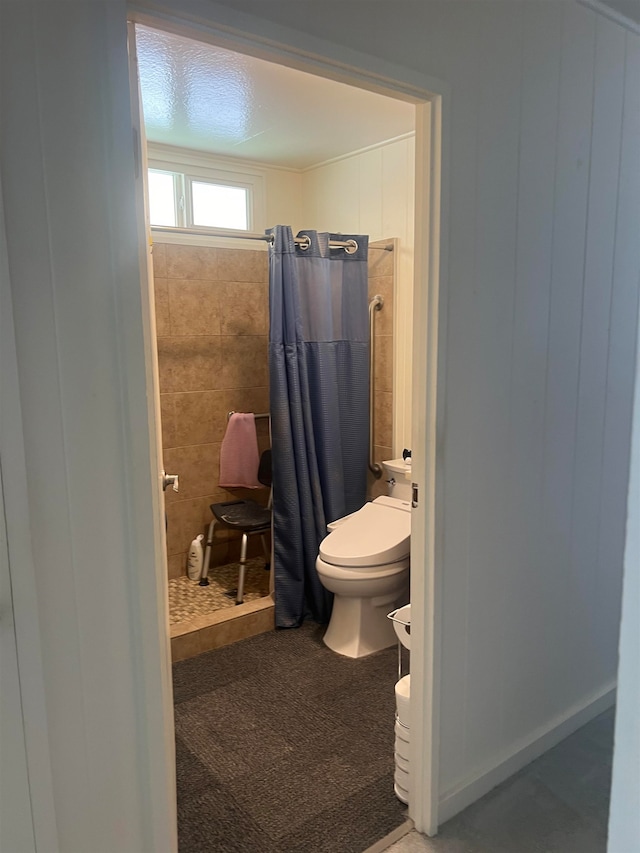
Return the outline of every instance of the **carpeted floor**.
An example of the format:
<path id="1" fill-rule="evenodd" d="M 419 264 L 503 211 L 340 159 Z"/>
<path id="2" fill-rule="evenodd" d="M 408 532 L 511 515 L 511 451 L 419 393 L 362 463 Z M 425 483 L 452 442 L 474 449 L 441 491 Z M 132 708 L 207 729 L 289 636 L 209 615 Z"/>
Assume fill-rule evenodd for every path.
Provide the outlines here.
<path id="1" fill-rule="evenodd" d="M 173 665 L 174 676 L 180 853 L 346 853 L 360 853 L 404 821 L 406 808 L 393 794 L 394 684 L 397 677 L 397 650 L 393 648 L 356 661 L 333 654 L 320 641 L 325 628 L 306 622 L 300 629 L 269 632 Z"/>

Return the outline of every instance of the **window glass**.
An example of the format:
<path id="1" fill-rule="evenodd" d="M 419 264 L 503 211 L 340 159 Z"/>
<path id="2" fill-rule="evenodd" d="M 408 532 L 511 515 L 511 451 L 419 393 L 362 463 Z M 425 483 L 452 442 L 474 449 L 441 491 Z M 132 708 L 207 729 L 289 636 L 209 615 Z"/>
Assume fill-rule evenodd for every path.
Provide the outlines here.
<path id="1" fill-rule="evenodd" d="M 150 225 L 165 226 L 176 226 L 175 182 L 173 173 L 159 171 L 150 169 L 148 175 Z"/>
<path id="2" fill-rule="evenodd" d="M 198 226 L 203 226 L 241 230 L 248 230 L 247 203 L 247 189 L 242 187 L 224 186 L 207 182 L 194 181 L 191 183 L 193 215 L 193 225 Z"/>

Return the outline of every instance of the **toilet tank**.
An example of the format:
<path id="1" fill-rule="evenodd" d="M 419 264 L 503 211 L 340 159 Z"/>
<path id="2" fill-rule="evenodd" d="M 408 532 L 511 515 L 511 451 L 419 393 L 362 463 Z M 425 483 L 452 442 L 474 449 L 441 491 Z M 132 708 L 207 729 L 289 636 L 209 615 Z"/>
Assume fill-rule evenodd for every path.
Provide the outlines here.
<path id="1" fill-rule="evenodd" d="M 407 461 L 401 458 L 382 462 L 385 472 L 385 479 L 387 483 L 387 494 L 392 497 L 402 500 L 411 501 L 412 497 L 411 480 L 411 468 L 410 459 Z"/>

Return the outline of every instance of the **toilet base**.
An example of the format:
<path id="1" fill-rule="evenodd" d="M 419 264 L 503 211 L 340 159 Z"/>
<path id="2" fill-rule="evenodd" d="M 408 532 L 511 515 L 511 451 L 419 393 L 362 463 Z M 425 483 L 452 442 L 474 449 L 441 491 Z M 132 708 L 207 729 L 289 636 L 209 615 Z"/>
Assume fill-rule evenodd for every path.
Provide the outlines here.
<path id="1" fill-rule="evenodd" d="M 335 595 L 332 614 L 323 642 L 334 652 L 352 658 L 360 658 L 397 644 L 397 639 L 392 623 L 387 617 L 387 613 L 401 603 L 396 596 L 382 596 L 375 598 L 360 598 Z"/>

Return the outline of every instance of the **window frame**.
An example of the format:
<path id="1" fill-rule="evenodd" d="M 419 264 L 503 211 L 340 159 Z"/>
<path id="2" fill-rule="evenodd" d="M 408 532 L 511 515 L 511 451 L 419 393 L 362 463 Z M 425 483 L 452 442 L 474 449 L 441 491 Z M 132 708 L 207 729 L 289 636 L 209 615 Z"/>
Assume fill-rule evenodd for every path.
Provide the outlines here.
<path id="1" fill-rule="evenodd" d="M 150 227 L 177 227 L 175 228 L 184 227 L 184 175 L 172 169 L 160 168 L 153 166 L 149 162 L 148 167 L 148 172 L 167 174 L 173 176 L 174 206 L 174 217 L 176 222 L 176 226 L 172 226 L 153 224 Z M 151 216 L 151 202 L 149 197 L 149 216 Z"/>
<path id="2" fill-rule="evenodd" d="M 239 236 L 244 233 L 244 229 L 194 225 L 191 182 L 195 181 L 230 187 L 240 187 L 246 191 L 247 211 L 247 233 L 262 233 L 266 227 L 265 199 L 266 171 L 257 165 L 190 150 L 149 143 L 147 169 L 174 174 L 174 183 L 177 227 L 150 225 L 152 236 L 157 228 L 157 241 L 166 242 L 218 246 L 223 244 L 227 233 L 231 244 L 231 235 Z M 212 232 L 210 236 L 201 233 L 208 230 Z M 197 229 L 198 234 L 190 233 Z"/>
<path id="3" fill-rule="evenodd" d="M 183 199 L 185 228 L 212 228 L 216 230 L 253 232 L 253 187 L 251 183 L 246 182 L 206 178 L 198 174 L 183 174 Z M 194 220 L 193 193 L 192 186 L 193 182 L 207 184 L 215 186 L 244 189 L 246 193 L 246 219 L 247 225 L 246 229 L 230 228 L 223 226 L 209 226 L 196 224 Z"/>

